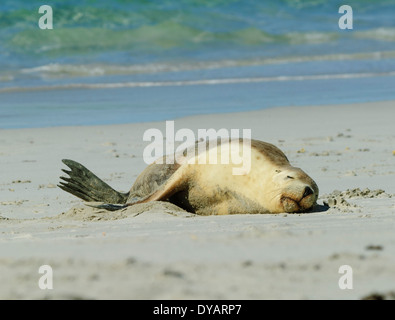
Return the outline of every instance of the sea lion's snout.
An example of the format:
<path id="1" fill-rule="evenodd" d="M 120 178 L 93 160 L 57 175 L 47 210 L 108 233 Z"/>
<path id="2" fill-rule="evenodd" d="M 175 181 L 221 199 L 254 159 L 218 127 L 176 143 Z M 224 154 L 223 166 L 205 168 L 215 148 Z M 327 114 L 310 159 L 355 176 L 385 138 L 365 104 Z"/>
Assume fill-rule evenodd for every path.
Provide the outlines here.
<path id="1" fill-rule="evenodd" d="M 280 201 L 282 201 L 281 202 L 283 209 L 284 212 L 291 213 L 300 211 L 300 207 L 296 201 L 289 197 L 283 196 Z"/>
<path id="2" fill-rule="evenodd" d="M 315 198 L 314 193 L 311 188 L 309 188 L 307 193 L 306 190 L 301 200 L 297 201 L 294 197 L 290 196 L 283 196 L 281 199 L 281 203 L 285 212 L 289 213 L 298 212 L 302 212 L 307 211 L 313 206 L 315 202 Z"/>
<path id="3" fill-rule="evenodd" d="M 314 191 L 308 186 L 306 186 L 304 190 L 303 197 L 304 198 L 312 194 L 314 194 Z"/>
<path id="4" fill-rule="evenodd" d="M 303 186 L 293 186 L 293 188 L 288 189 L 283 195 L 280 200 L 284 211 L 288 213 L 297 212 L 305 212 L 311 209 L 315 204 L 318 197 L 318 190 L 313 186 L 305 185 Z"/>
<path id="5" fill-rule="evenodd" d="M 315 204 L 318 197 L 318 196 L 314 190 L 314 188 L 309 186 L 304 187 L 304 191 L 301 199 L 299 202 L 299 204 L 301 211 L 306 211 L 312 208 L 314 204 Z"/>

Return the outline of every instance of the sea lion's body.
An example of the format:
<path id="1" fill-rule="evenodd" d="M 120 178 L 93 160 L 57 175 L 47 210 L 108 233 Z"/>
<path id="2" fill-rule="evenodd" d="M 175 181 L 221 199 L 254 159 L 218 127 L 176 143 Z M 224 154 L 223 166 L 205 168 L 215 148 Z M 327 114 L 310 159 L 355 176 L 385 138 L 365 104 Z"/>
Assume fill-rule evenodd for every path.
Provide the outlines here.
<path id="1" fill-rule="evenodd" d="M 160 159 L 147 167 L 138 177 L 128 193 L 122 194 L 112 189 L 82 166 L 70 160 L 64 160 L 64 163 L 70 167 L 73 171 L 65 171 L 71 178 L 61 178 L 69 183 L 62 183 L 61 188 L 89 202 L 98 201 L 108 203 L 97 207 L 114 210 L 123 208 L 137 203 L 153 201 L 168 201 L 188 211 L 201 215 L 219 214 L 301 212 L 309 210 L 316 202 L 318 195 L 318 188 L 315 182 L 299 168 L 292 167 L 284 153 L 272 144 L 256 140 L 248 140 L 248 144 L 243 143 L 243 138 L 211 145 L 202 142 L 208 146 L 202 149 L 198 148 L 199 142 L 193 147 L 173 157 L 176 161 L 170 161 L 168 156 Z M 250 164 L 249 170 L 238 174 L 234 174 L 235 165 L 231 163 L 221 163 L 221 154 L 228 153 L 236 143 L 245 154 L 247 148 Z M 217 157 L 219 163 L 208 164 L 213 155 Z M 96 190 L 87 190 L 92 187 Z"/>

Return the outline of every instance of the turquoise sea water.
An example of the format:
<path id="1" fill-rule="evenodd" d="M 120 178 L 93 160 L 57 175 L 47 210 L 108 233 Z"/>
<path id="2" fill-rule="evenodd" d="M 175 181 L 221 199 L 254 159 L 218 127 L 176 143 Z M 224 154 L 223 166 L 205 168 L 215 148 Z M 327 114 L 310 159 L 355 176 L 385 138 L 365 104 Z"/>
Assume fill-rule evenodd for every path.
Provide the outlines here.
<path id="1" fill-rule="evenodd" d="M 395 0 L 372 1 L 362 0 L 346 2 L 353 8 L 353 30 L 342 30 L 338 27 L 340 1 L 306 0 L 215 0 L 107 1 L 101 0 L 42 1 L 2 0 L 0 7 L 0 128 L 11 128 L 122 123 L 171 119 L 187 115 L 250 110 L 287 105 L 315 105 L 395 99 Z M 38 8 L 45 3 L 53 8 L 53 30 L 41 30 L 38 26 L 39 15 Z"/>

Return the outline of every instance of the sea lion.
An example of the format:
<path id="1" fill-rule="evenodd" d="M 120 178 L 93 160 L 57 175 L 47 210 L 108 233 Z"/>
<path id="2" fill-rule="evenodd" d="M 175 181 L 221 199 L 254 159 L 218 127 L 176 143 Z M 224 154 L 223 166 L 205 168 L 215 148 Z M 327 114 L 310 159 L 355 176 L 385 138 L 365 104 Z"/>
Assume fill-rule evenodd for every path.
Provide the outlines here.
<path id="1" fill-rule="evenodd" d="M 317 184 L 301 169 L 292 166 L 283 152 L 272 144 L 257 140 L 248 140 L 248 144 L 243 139 L 219 141 L 215 146 L 208 142 L 197 142 L 192 148 L 186 149 L 175 157 L 179 161 L 169 162 L 167 156 L 159 159 L 143 170 L 134 183 L 129 192 L 123 193 L 116 191 L 79 163 L 71 160 L 62 160 L 72 171 L 63 170 L 69 177 L 61 176 L 60 188 L 86 201 L 88 205 L 109 210 L 118 210 L 139 203 L 143 203 L 151 201 L 168 201 L 190 212 L 202 215 L 302 212 L 309 211 L 316 203 L 319 191 Z M 228 152 L 237 143 L 244 154 L 249 154 L 250 166 L 248 171 L 237 175 L 233 174 L 234 165 L 230 163 L 221 163 L 212 164 L 202 161 L 215 154 L 218 160 L 223 154 Z M 205 144 L 205 148 L 200 148 L 201 143 Z"/>

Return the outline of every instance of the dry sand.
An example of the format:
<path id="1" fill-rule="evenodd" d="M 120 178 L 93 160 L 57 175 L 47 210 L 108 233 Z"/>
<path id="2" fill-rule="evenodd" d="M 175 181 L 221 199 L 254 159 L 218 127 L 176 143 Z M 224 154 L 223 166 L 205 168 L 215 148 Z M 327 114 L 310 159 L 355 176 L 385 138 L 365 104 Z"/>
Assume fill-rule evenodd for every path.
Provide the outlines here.
<path id="1" fill-rule="evenodd" d="M 0 299 L 305 299 L 359 299 L 370 296 L 393 298 L 395 289 L 395 125 L 395 101 L 346 105 L 275 108 L 261 111 L 189 117 L 175 120 L 176 129 L 189 128 L 197 132 L 197 128 L 251 128 L 253 138 L 273 143 L 284 151 L 293 165 L 303 168 L 319 184 L 321 195 L 315 212 L 305 214 L 198 216 L 185 212 L 170 204 L 157 202 L 133 207 L 117 212 L 108 212 L 84 206 L 81 201 L 56 187 L 63 165 L 60 159 L 67 158 L 81 162 L 116 189 L 126 192 L 146 165 L 141 157 L 146 144 L 141 137 L 147 128 L 158 128 L 164 131 L 164 123 L 152 123 L 106 126 L 0 130 L 0 163 L 1 169 L 0 192 Z M 51 265 L 53 272 L 53 290 L 43 290 L 38 287 L 40 265 Z M 338 283 L 341 276 L 338 268 L 344 264 L 352 267 L 353 289 L 340 289 Z"/>

